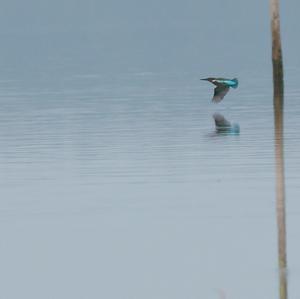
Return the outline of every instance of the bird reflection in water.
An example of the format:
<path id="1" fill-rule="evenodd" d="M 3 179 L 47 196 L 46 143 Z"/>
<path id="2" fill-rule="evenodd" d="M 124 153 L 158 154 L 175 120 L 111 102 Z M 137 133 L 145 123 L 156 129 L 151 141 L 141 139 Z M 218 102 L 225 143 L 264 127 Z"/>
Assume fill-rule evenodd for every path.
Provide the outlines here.
<path id="1" fill-rule="evenodd" d="M 213 116 L 215 123 L 216 132 L 217 134 L 232 135 L 239 135 L 240 131 L 240 127 L 239 124 L 235 123 L 232 123 L 225 118 L 222 114 L 218 113 L 214 113 Z"/>

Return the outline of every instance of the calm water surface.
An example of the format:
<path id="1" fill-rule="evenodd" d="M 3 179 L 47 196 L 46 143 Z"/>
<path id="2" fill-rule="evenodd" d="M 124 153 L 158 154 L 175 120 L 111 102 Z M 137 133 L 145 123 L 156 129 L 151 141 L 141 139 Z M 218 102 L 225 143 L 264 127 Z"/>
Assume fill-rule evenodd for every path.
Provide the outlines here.
<path id="1" fill-rule="evenodd" d="M 0 80 L 0 129 L 1 203 L 0 210 L 1 232 L 1 291 L 3 298 L 186 298 L 219 298 L 218 289 L 224 289 L 227 298 L 276 298 L 278 292 L 277 271 L 277 242 L 275 204 L 274 146 L 271 66 L 258 74 L 254 65 L 239 71 L 240 87 L 236 90 L 232 90 L 219 105 L 211 104 L 212 86 L 198 79 L 209 74 L 193 69 L 174 71 L 151 71 L 140 68 L 133 68 L 126 71 L 101 71 L 79 65 L 71 58 L 64 66 L 55 61 L 44 68 L 29 68 L 29 74 L 23 73 L 15 65 L 2 70 Z M 300 264 L 298 254 L 300 245 L 298 236 L 300 206 L 298 202 L 300 191 L 299 85 L 296 79 L 299 69 L 286 67 L 285 149 L 287 194 L 288 248 L 290 272 L 290 296 L 295 299 L 299 293 Z M 241 130 L 239 135 L 216 135 L 212 114 L 220 112 L 231 121 L 239 123 Z"/>

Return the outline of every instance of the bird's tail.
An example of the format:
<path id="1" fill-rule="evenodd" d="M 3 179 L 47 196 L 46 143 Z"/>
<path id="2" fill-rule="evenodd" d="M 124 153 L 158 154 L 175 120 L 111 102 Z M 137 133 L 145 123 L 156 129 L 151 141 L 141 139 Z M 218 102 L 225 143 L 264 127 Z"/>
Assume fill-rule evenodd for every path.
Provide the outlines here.
<path id="1" fill-rule="evenodd" d="M 235 78 L 230 81 L 232 81 L 236 84 L 232 86 L 230 87 L 237 88 L 239 83 L 237 78 Z"/>

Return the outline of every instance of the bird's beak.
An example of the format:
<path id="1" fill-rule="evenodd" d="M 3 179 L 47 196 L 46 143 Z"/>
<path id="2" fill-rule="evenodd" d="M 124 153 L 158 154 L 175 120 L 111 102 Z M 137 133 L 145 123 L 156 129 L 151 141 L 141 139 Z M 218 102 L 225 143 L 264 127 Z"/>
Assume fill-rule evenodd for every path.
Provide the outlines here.
<path id="1" fill-rule="evenodd" d="M 204 79 L 199 79 L 202 80 L 208 81 L 208 78 L 202 78 Z"/>

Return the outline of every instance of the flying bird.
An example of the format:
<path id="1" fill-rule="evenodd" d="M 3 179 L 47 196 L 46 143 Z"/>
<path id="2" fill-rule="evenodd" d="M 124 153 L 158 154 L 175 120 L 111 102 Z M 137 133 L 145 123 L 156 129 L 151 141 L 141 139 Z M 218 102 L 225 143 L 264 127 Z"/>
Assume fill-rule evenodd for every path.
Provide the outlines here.
<path id="1" fill-rule="evenodd" d="M 216 78 L 211 77 L 202 79 L 201 80 L 209 81 L 216 86 L 214 90 L 214 95 L 212 99 L 213 102 L 217 103 L 221 101 L 227 93 L 229 91 L 230 87 L 235 88 L 239 87 L 238 86 L 238 79 L 236 78 L 232 79 L 220 78 Z"/>

